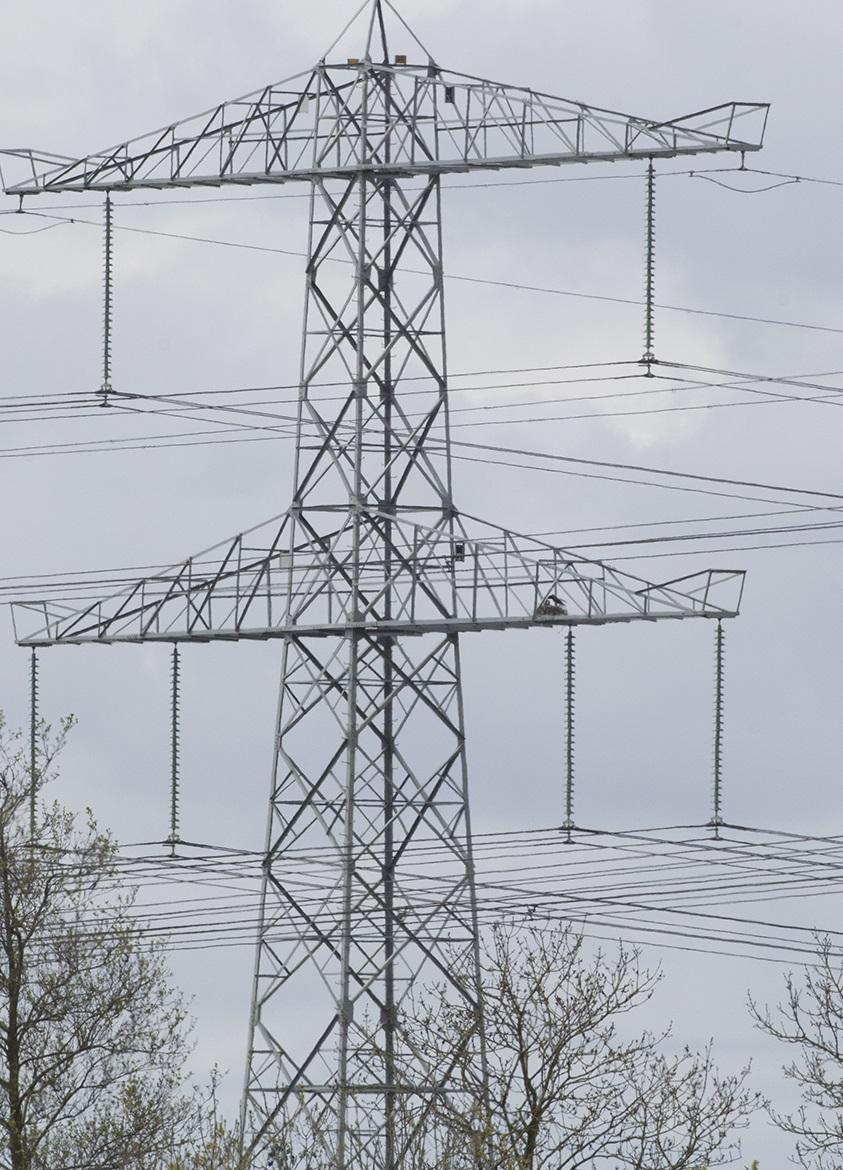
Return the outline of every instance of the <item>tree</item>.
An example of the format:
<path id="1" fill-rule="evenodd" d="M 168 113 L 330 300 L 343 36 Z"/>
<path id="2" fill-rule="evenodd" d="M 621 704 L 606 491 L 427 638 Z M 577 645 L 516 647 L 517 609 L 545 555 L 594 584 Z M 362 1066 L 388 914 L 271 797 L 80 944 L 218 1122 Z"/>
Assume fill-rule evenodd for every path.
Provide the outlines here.
<path id="1" fill-rule="evenodd" d="M 184 1069 L 189 1050 L 189 1023 L 181 996 L 171 988 L 161 946 L 143 935 L 134 907 L 135 895 L 120 879 L 114 840 L 98 829 L 90 812 L 82 819 L 44 798 L 57 749 L 62 745 L 69 723 L 52 742 L 47 728 L 42 728 L 39 769 L 33 778 L 19 746 L 0 719 L 0 1165 L 6 1170 L 150 1170 L 182 1166 L 187 1170 L 228 1170 L 225 1127 L 208 1130 L 207 1098 L 184 1085 Z M 29 805 L 32 784 L 38 804 L 34 838 L 30 832 Z M 202 1162 L 202 1146 L 216 1158 Z"/>
<path id="2" fill-rule="evenodd" d="M 767 1034 L 791 1048 L 796 1055 L 784 1068 L 784 1075 L 798 1086 L 803 1102 L 795 1113 L 781 1114 L 770 1108 L 771 1117 L 781 1129 L 796 1138 L 796 1157 L 801 1165 L 812 1170 L 838 1170 L 843 1162 L 843 966 L 836 957 L 829 938 L 820 936 L 817 940 L 817 961 L 815 967 L 806 967 L 800 978 L 789 972 L 785 978 L 785 996 L 775 1009 L 760 1006 L 750 999 L 750 1009 L 757 1025 Z"/>
<path id="3" fill-rule="evenodd" d="M 571 928 L 524 930 L 500 927 L 493 931 L 482 956 L 490 1096 L 488 1123 L 478 1142 L 478 1120 L 437 1101 L 429 1125 L 447 1132 L 446 1155 L 429 1164 L 453 1170 L 492 1164 L 501 1170 L 569 1170 L 600 1165 L 648 1170 L 693 1170 L 731 1159 L 739 1151 L 733 1133 L 745 1124 L 759 1099 L 746 1088 L 746 1071 L 722 1077 L 713 1064 L 711 1050 L 667 1055 L 663 1050 L 669 1034 L 644 1031 L 627 1039 L 619 1023 L 652 997 L 660 976 L 641 968 L 638 951 L 620 946 L 613 958 L 602 952 L 588 953 L 584 939 Z M 478 1024 L 463 1006 L 452 1003 L 442 987 L 420 997 L 407 1023 L 413 1047 L 430 1052 L 473 1051 L 464 1040 Z M 480 1096 L 480 1071 L 474 1058 L 467 1056 L 460 1073 Z"/>
<path id="4" fill-rule="evenodd" d="M 464 1001 L 454 1002 L 444 985 L 424 988 L 402 1011 L 396 1055 L 395 1082 L 410 1085 L 419 1058 L 432 1067 L 450 1066 L 449 1084 L 465 1091 L 421 1101 L 411 1093 L 397 1093 L 392 1124 L 403 1170 L 702 1170 L 733 1159 L 740 1150 L 735 1135 L 761 1102 L 746 1086 L 747 1070 L 722 1077 L 714 1065 L 711 1051 L 666 1053 L 669 1030 L 626 1035 L 625 1018 L 652 998 L 661 976 L 641 967 L 639 952 L 620 945 L 614 955 L 588 951 L 586 940 L 572 928 L 521 929 L 499 926 L 488 935 L 481 956 L 489 1094 L 488 1108 L 469 1105 L 483 1100 L 483 1074 L 477 1051 L 478 1019 Z M 276 1119 L 271 1165 L 279 1170 L 323 1170 L 332 1147 L 335 1118 L 329 1107 L 317 1118 L 294 1104 Z M 383 1170 L 377 1150 L 362 1151 L 354 1170 Z M 384 1061 L 384 1053 L 373 1052 L 370 1059 Z"/>
<path id="5" fill-rule="evenodd" d="M 189 1135 L 174 1160 L 168 1160 L 164 1170 L 254 1170 L 248 1155 L 241 1154 L 238 1130 L 227 1123 L 220 1111 L 218 1093 L 221 1077 L 216 1067 L 211 1074 L 210 1087 L 194 1113 L 194 1122 Z"/>

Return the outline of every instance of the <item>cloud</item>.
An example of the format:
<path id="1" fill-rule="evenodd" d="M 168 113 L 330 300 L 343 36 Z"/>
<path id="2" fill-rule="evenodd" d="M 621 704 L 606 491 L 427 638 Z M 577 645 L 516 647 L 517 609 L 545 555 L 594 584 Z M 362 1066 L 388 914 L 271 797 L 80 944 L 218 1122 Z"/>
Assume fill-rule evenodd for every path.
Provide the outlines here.
<path id="1" fill-rule="evenodd" d="M 833 155 L 843 84 L 836 57 L 843 17 L 827 4 L 717 0 L 696 9 L 664 0 L 570 6 L 543 0 L 494 0 L 485 6 L 410 0 L 401 8 L 444 65 L 604 105 L 668 117 L 733 97 L 774 101 L 768 151 L 749 165 L 836 176 Z M 82 153 L 151 129 L 306 67 L 329 43 L 353 8 L 342 0 L 303 4 L 151 0 L 141 6 L 47 1 L 4 12 L 0 54 L 3 142 Z M 87 409 L 74 419 L 3 421 L 0 460 L 4 489 L 3 575 L 167 562 L 284 508 L 289 500 L 293 451 L 287 442 L 21 459 L 10 448 L 189 429 L 183 420 L 152 416 L 137 421 Z M 833 765 L 838 758 L 840 547 L 729 555 L 752 568 L 743 616 L 730 633 L 728 712 L 728 808 L 743 817 L 827 832 L 840 820 Z M 296 383 L 304 274 L 300 260 L 120 232 L 116 238 L 115 367 L 121 386 L 147 392 Z M 705 817 L 710 777 L 710 630 L 669 626 L 584 632 L 577 751 L 583 808 L 597 825 Z M 792 186 L 767 195 L 741 195 L 684 177 L 660 180 L 658 189 L 657 300 L 745 315 L 839 324 L 839 189 Z M 446 193 L 446 265 L 453 272 L 521 284 L 638 298 L 643 286 L 643 187 L 638 167 L 559 171 L 533 177 L 590 180 L 519 188 L 507 173 Z M 459 433 L 485 442 L 840 491 L 837 408 L 764 402 L 744 409 L 466 429 Z M 131 648 L 44 654 L 44 709 L 50 716 L 75 707 L 82 721 L 67 756 L 64 789 L 78 804 L 90 800 L 124 840 L 155 837 L 166 815 L 167 655 Z M 480 829 L 558 816 L 561 653 L 557 637 L 512 636 L 464 641 L 475 823 Z M 185 817 L 208 837 L 260 847 L 277 684 L 278 647 L 197 647 L 186 663 Z M 98 386 L 101 342 L 101 233 L 79 223 L 21 239 L 0 234 L 4 394 L 77 392 Z M 451 281 L 446 285 L 451 371 L 508 369 L 639 358 L 643 328 L 640 308 Z M 560 543 L 589 545 L 660 528 L 668 520 L 769 511 L 778 504 L 456 462 L 457 506 L 523 530 L 558 532 Z M 839 336 L 661 311 L 656 319 L 658 356 L 705 366 L 788 374 L 840 370 Z M 305 235 L 299 203 L 120 208 L 117 223 L 301 250 Z M 726 1012 L 735 1047 L 749 1053 L 757 1042 L 741 1011 L 745 983 L 776 994 L 777 976 L 740 964 L 716 980 L 689 1020 L 679 992 L 671 1000 L 690 1031 L 719 1028 Z M 202 1005 L 202 1047 L 236 1069 L 249 987 L 235 963 Z M 26 719 L 25 660 L 10 651 L 0 662 L 4 701 L 13 719 Z M 610 389 L 608 384 L 508 390 L 512 401 L 558 398 L 553 413 L 586 412 L 567 399 Z M 661 580 L 709 562 L 689 556 L 639 561 L 640 574 Z M 206 963 L 182 958 L 180 976 L 201 984 Z M 480 390 L 454 398 L 455 406 L 493 401 Z M 760 1130 L 753 1137 L 763 1165 L 772 1139 Z M 832 912 L 813 903 L 805 918 L 826 923 Z M 669 968 L 680 983 L 688 960 L 673 959 Z M 39 222 L 4 217 L 11 231 Z M 590 555 L 632 555 L 609 545 Z M 740 522 L 702 524 L 704 532 Z"/>

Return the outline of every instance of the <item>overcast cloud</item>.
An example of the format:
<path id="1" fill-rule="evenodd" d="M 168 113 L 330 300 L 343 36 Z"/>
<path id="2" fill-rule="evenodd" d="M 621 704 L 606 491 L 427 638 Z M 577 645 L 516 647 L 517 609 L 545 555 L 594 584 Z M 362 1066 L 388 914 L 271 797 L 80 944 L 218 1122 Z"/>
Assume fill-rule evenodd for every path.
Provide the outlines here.
<path id="1" fill-rule="evenodd" d="M 773 102 L 766 149 L 749 164 L 787 173 L 843 178 L 838 154 L 843 12 L 833 0 L 709 0 L 705 3 L 526 0 L 405 0 L 403 13 L 443 66 L 661 120 L 731 99 Z M 5 6 L 0 43 L 0 143 L 82 155 L 296 72 L 315 62 L 352 10 L 342 0 L 165 0 L 128 4 L 42 0 L 37 6 Z M 176 420 L 111 419 L 105 411 L 93 418 L 3 426 L 0 456 L 3 514 L 0 577 L 174 561 L 284 509 L 290 493 L 292 446 L 284 441 L 38 458 L 8 457 L 10 447 L 191 429 Z M 749 568 L 743 616 L 728 627 L 725 816 L 736 823 L 832 834 L 843 825 L 841 543 L 822 546 L 624 561 L 624 567 L 657 581 L 712 564 Z M 604 828 L 700 823 L 710 816 L 712 627 L 705 622 L 583 631 L 579 638 L 577 820 Z M 122 391 L 150 393 L 296 381 L 303 263 L 295 258 L 120 232 L 117 239 L 114 383 Z M 658 182 L 657 292 L 660 302 L 841 328 L 841 190 L 803 183 L 750 193 L 769 184 L 757 176 L 723 176 L 738 192 L 684 174 Z M 643 178 L 488 187 L 486 181 L 448 180 L 445 266 L 451 273 L 632 299 L 643 289 Z M 42 654 L 45 714 L 80 717 L 64 762 L 62 791 L 70 804 L 89 804 L 122 841 L 159 839 L 167 826 L 168 651 L 148 647 L 55 649 Z M 752 404 L 742 408 L 465 429 L 477 441 L 839 492 L 842 419 L 830 405 Z M 467 636 L 463 651 L 475 828 L 548 826 L 560 820 L 561 654 L 558 633 Z M 278 646 L 190 647 L 184 654 L 184 833 L 197 840 L 260 848 L 277 684 Z M 100 382 L 101 232 L 82 222 L 31 235 L 0 235 L 0 327 L 5 395 L 95 390 Z M 452 372 L 639 358 L 643 342 L 639 308 L 451 281 L 447 287 Z M 760 511 L 765 505 L 593 480 L 457 463 L 457 501 L 464 510 L 525 532 Z M 663 952 L 667 980 L 660 1009 L 692 1045 L 714 1035 L 724 1065 L 754 1057 L 761 1087 L 777 1092 L 776 1060 L 745 1018 L 745 992 L 774 999 L 782 970 L 771 964 Z M 842 335 L 661 311 L 657 321 L 657 354 L 664 359 L 755 373 L 843 377 Z M 116 198 L 117 224 L 302 250 L 305 200 L 176 205 L 145 196 Z M 252 957 L 246 948 L 175 960 L 175 974 L 195 1000 L 201 1061 L 231 1068 L 230 1096 L 239 1091 Z M 27 659 L 7 626 L 0 666 L 0 702 L 14 723 L 25 718 Z M 828 929 L 840 926 L 839 899 L 829 898 L 775 915 Z M 783 1143 L 760 1121 L 746 1152 L 780 1166 Z M 99 202 L 65 197 L 81 219 L 100 219 Z M 0 218 L 3 233 L 28 232 L 42 220 Z M 559 405 L 552 413 L 593 414 L 593 404 Z M 523 390 L 526 400 L 566 392 Z"/>

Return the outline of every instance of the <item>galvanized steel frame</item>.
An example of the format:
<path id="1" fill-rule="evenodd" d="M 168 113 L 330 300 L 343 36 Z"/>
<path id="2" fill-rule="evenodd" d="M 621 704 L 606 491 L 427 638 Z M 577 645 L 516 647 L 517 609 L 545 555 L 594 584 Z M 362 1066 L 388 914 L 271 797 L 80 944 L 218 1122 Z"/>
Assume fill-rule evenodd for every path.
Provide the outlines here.
<path id="1" fill-rule="evenodd" d="M 738 613 L 743 573 L 713 570 L 659 586 L 457 513 L 452 494 L 442 276 L 441 175 L 454 172 L 759 149 L 767 105 L 733 103 L 669 122 L 651 122 L 440 69 L 430 58 L 411 65 L 391 57 L 386 38 L 387 0 L 372 0 L 362 57 L 318 66 L 298 77 L 117 148 L 39 171 L 37 156 L 15 151 L 32 173 L 6 190 L 17 194 L 304 181 L 312 190 L 294 499 L 286 514 L 105 601 L 71 612 L 51 603 L 15 607 L 23 645 L 281 638 L 283 662 L 242 1115 L 258 1162 L 293 1140 L 336 1170 L 397 1169 L 425 1127 L 433 1103 L 446 1096 L 483 1129 L 484 1093 L 459 1078 L 463 1050 L 433 1056 L 421 1050 L 403 1014 L 419 978 L 442 978 L 478 1024 L 466 1042 L 484 1063 L 476 906 L 468 799 L 459 635 L 468 631 L 698 617 L 722 619 Z M 292 866 L 311 875 L 313 896 L 305 903 L 285 879 Z M 412 376 L 416 392 L 413 417 L 404 409 L 400 384 Z M 350 387 L 339 403 L 319 387 L 327 381 Z M 439 860 L 420 873 L 418 859 L 427 849 Z"/>

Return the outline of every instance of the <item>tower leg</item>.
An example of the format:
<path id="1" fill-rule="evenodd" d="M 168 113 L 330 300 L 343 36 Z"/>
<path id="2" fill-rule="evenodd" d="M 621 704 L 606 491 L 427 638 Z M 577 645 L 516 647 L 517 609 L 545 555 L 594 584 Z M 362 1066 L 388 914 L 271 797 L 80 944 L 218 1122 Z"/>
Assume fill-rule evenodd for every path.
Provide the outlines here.
<path id="1" fill-rule="evenodd" d="M 360 634 L 316 655 L 311 646 L 292 639 L 287 646 L 276 772 L 273 782 L 244 1112 L 246 1127 L 257 1131 L 256 1149 L 303 1157 L 316 1155 L 338 1169 L 400 1167 L 432 1137 L 433 1107 L 441 1096 L 465 1115 L 481 1116 L 476 1083 L 483 1080 L 480 1030 L 458 1042 L 472 1045 L 476 1056 L 471 1085 L 461 1079 L 463 1052 L 419 1052 L 408 1024 L 413 1012 L 412 991 L 425 979 L 447 985 L 454 1001 L 479 1019 L 478 932 L 466 785 L 458 642 L 456 637 L 409 639 L 410 646 Z"/>

